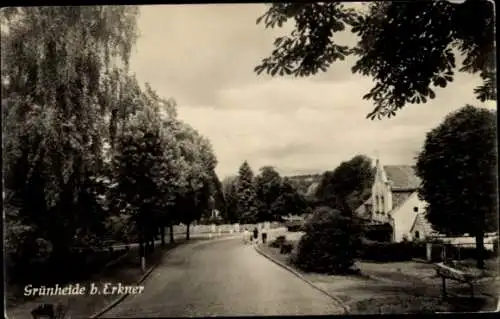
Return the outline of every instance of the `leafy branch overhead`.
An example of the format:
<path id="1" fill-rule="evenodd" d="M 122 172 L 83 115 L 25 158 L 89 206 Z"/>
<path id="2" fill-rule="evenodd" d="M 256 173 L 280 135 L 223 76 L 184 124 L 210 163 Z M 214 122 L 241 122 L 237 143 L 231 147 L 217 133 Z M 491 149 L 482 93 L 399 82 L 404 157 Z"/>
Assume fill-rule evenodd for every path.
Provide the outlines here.
<path id="1" fill-rule="evenodd" d="M 374 78 L 375 86 L 362 97 L 374 102 L 375 108 L 366 116 L 372 119 L 392 116 L 407 104 L 420 104 L 436 97 L 435 88 L 445 88 L 454 78 L 457 71 L 478 74 L 484 82 L 473 91 L 480 101 L 496 100 L 496 93 L 494 27 L 493 6 L 490 1 L 482 0 L 468 1 L 458 4 L 443 1 L 398 2 L 374 2 L 362 5 L 359 9 L 350 8 L 340 2 L 314 3 L 273 3 L 265 13 L 257 19 L 257 24 L 263 23 L 266 28 L 280 28 L 292 19 L 295 23 L 293 30 L 289 35 L 275 38 L 274 49 L 254 70 L 258 75 L 264 72 L 273 76 L 291 75 L 301 77 L 314 75 L 321 71 L 325 72 L 337 61 L 352 55 L 358 57 L 351 72 Z M 350 30 L 359 37 L 355 47 L 339 44 L 335 38 L 335 33 Z M 463 56 L 462 66 L 458 67 L 456 61 L 458 55 Z"/>

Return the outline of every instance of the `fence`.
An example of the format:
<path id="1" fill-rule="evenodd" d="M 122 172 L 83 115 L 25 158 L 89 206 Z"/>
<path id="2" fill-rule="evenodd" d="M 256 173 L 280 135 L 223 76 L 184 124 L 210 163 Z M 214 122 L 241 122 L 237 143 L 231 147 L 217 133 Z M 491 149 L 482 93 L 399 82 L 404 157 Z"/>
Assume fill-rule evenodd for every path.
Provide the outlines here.
<path id="1" fill-rule="evenodd" d="M 263 222 L 265 223 L 251 224 L 229 224 L 217 225 L 213 224 L 205 225 L 194 225 L 190 226 L 190 234 L 222 233 L 237 233 L 241 232 L 245 229 L 250 230 L 256 227 L 259 229 L 271 229 L 276 228 L 281 226 L 281 224 L 276 222 Z M 173 226 L 174 234 L 185 234 L 187 229 L 186 225 L 181 224 Z"/>
<path id="2" fill-rule="evenodd" d="M 417 258 L 421 258 L 434 262 L 440 262 L 446 259 L 456 260 L 458 261 L 477 258 L 476 243 L 469 240 L 458 240 L 463 238 L 441 238 L 437 240 L 424 243 L 419 243 L 425 245 L 425 253 L 423 256 L 420 249 Z M 498 257 L 498 238 L 492 238 L 487 241 L 485 239 L 484 250 L 484 258 L 487 259 Z"/>
<path id="3" fill-rule="evenodd" d="M 383 262 L 396 261 L 402 261 L 416 259 L 425 260 L 429 262 L 441 262 L 445 260 L 465 261 L 466 260 L 476 259 L 477 255 L 475 243 L 463 242 L 462 243 L 455 241 L 453 244 L 448 241 L 441 240 L 419 241 L 411 241 L 392 243 L 394 242 L 380 242 L 367 240 L 365 239 L 363 243 L 363 248 L 360 255 L 361 259 L 366 260 Z M 498 256 L 498 239 L 485 243 L 484 259 L 488 260 Z"/>

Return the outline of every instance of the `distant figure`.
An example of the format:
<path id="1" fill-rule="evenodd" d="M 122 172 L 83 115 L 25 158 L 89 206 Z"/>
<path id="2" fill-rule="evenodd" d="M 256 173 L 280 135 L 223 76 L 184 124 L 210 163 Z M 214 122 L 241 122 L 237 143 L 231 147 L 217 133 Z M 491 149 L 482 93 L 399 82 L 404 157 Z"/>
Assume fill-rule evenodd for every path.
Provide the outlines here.
<path id="1" fill-rule="evenodd" d="M 243 240 L 244 244 L 248 244 L 249 238 L 250 240 L 250 235 L 249 231 L 245 228 L 243 234 Z"/>
<path id="2" fill-rule="evenodd" d="M 255 240 L 255 243 L 258 243 L 258 236 L 259 232 L 256 226 L 253 231 L 253 240 Z"/>
<path id="3" fill-rule="evenodd" d="M 267 240 L 267 229 L 263 228 L 261 232 L 262 242 L 262 244 L 266 244 Z"/>

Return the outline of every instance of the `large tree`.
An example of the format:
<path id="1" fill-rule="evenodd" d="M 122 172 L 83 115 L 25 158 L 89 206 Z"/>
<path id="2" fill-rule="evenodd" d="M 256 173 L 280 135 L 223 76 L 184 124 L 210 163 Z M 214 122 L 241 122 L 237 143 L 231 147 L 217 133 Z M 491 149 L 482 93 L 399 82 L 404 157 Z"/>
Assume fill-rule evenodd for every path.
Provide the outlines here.
<path id="1" fill-rule="evenodd" d="M 256 195 L 258 200 L 259 216 L 259 221 L 264 221 L 272 219 L 276 217 L 273 210 L 273 205 L 276 201 L 280 195 L 281 187 L 281 178 L 278 172 L 272 167 L 268 166 L 265 166 L 260 169 L 260 174 L 255 178 Z"/>
<path id="2" fill-rule="evenodd" d="M 437 127 L 428 133 L 426 139 L 424 147 L 417 160 L 417 174 L 422 180 L 422 186 L 419 191 L 419 196 L 428 203 L 426 216 L 429 221 L 438 231 L 449 234 L 460 234 L 469 233 L 476 237 L 477 265 L 479 269 L 483 267 L 484 236 L 485 232 L 498 230 L 498 208 L 497 165 L 496 112 L 468 105 L 451 114 Z"/>
<path id="3" fill-rule="evenodd" d="M 131 216 L 130 221 L 139 235 L 139 242 L 140 246 L 153 240 L 157 230 L 156 226 L 159 222 L 157 211 L 165 206 L 160 204 L 164 199 L 163 188 L 167 185 L 159 178 L 164 168 L 164 147 L 161 133 L 161 125 L 157 110 L 146 104 L 141 111 L 131 118 L 124 132 L 118 137 L 114 159 L 114 180 L 115 184 L 110 195 L 114 207 L 120 212 Z M 139 254 L 143 255 L 145 251 L 141 249 Z"/>
<path id="4" fill-rule="evenodd" d="M 238 204 L 237 187 L 237 181 L 238 181 L 236 176 L 231 176 L 225 178 L 222 182 L 222 187 L 224 195 L 225 206 L 223 214 L 223 218 L 230 223 L 234 223 L 240 220 L 239 219 L 237 208 Z"/>
<path id="5" fill-rule="evenodd" d="M 279 194 L 271 206 L 272 216 L 274 220 L 280 220 L 280 217 L 288 215 L 299 215 L 305 212 L 308 206 L 306 199 L 302 196 L 292 184 L 289 179 L 285 177 L 281 182 L 279 186 Z"/>
<path id="6" fill-rule="evenodd" d="M 247 161 L 244 161 L 239 170 L 238 180 L 237 187 L 237 202 L 236 213 L 241 222 L 252 223 L 257 221 L 258 217 L 257 199 L 254 181 L 254 175 L 252 170 L 250 166 Z"/>
<path id="7" fill-rule="evenodd" d="M 353 210 L 360 206 L 370 195 L 371 189 L 374 179 L 374 170 L 371 159 L 364 155 L 356 155 L 351 160 L 341 163 L 333 172 L 325 172 L 317 190 L 316 196 L 321 203 L 335 208 L 339 203 L 340 199 Z"/>
<path id="8" fill-rule="evenodd" d="M 116 83 L 111 74 L 126 71 L 131 48 L 135 41 L 137 8 L 133 6 L 103 6 L 70 7 L 38 7 L 4 8 L 1 12 L 1 48 L 2 64 L 1 77 L 4 156 L 5 189 L 11 209 L 7 214 L 6 224 L 13 222 L 20 230 L 29 232 L 28 240 L 46 239 L 50 244 L 53 257 L 63 258 L 73 245 L 86 246 L 98 244 L 104 215 L 97 202 L 98 176 L 102 175 L 103 159 L 103 143 L 114 124 L 109 120 L 112 109 L 121 105 L 107 102 L 114 100 L 117 92 L 103 84 Z"/>
<path id="9" fill-rule="evenodd" d="M 189 239 L 190 235 L 189 231 L 191 222 L 199 220 L 210 207 L 210 198 L 214 191 L 213 177 L 214 171 L 217 161 L 209 141 L 198 133 L 196 130 L 186 123 L 180 123 L 177 139 L 180 144 L 181 156 L 185 161 L 184 178 L 187 182 L 177 197 L 176 202 L 177 220 L 187 225 L 186 234 L 186 238 Z"/>
<path id="10" fill-rule="evenodd" d="M 278 75 L 309 76 L 328 69 L 335 62 L 353 54 L 358 58 L 351 72 L 374 78 L 375 86 L 362 98 L 374 101 L 375 109 L 366 116 L 371 118 L 394 115 L 396 111 L 409 103 L 424 103 L 437 95 L 433 89 L 445 87 L 455 76 L 457 54 L 466 58 L 457 71 L 478 74 L 484 82 L 474 90 L 478 99 L 483 101 L 496 99 L 495 45 L 494 26 L 494 6 L 490 0 L 466 0 L 462 4 L 441 0 L 437 1 L 388 2 L 374 2 L 353 8 L 338 1 L 319 3 L 273 3 L 257 21 L 265 23 L 266 28 L 282 27 L 291 18 L 296 24 L 290 35 L 279 37 L 274 41 L 274 49 L 269 57 L 264 58 L 254 70 L 259 74 L 264 71 L 273 76 Z M 349 29 L 360 38 L 357 45 L 353 48 L 337 43 L 335 34 Z"/>

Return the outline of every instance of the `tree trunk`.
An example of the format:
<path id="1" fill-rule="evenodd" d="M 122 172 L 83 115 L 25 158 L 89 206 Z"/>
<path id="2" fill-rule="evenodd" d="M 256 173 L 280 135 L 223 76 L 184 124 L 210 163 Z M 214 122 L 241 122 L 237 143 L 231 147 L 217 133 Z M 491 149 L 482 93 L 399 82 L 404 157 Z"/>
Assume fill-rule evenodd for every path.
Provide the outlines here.
<path id="1" fill-rule="evenodd" d="M 480 269 L 484 269 L 484 234 L 483 232 L 479 232 L 475 237 L 476 237 L 476 252 L 477 268 Z"/>
<path id="2" fill-rule="evenodd" d="M 174 237 L 174 233 L 173 224 L 170 224 L 169 227 L 170 243 L 173 244 L 175 243 Z"/>
<path id="3" fill-rule="evenodd" d="M 189 240 L 190 238 L 190 223 L 187 223 L 186 228 L 186 240 Z"/>
<path id="4" fill-rule="evenodd" d="M 161 244 L 162 247 L 166 246 L 165 245 L 165 226 L 162 225 L 160 228 Z"/>

